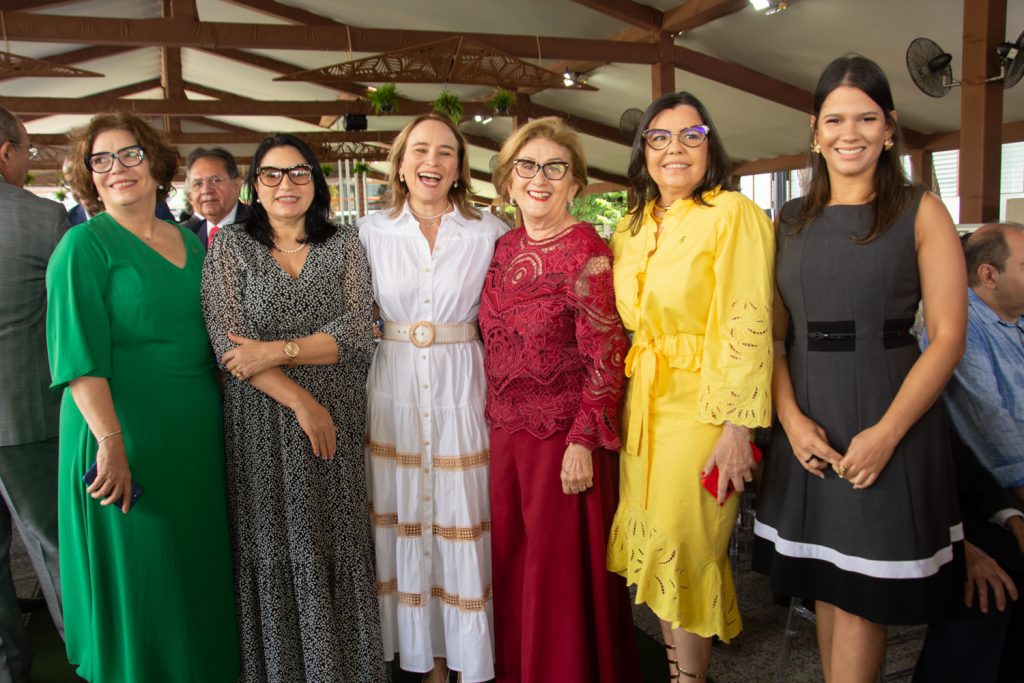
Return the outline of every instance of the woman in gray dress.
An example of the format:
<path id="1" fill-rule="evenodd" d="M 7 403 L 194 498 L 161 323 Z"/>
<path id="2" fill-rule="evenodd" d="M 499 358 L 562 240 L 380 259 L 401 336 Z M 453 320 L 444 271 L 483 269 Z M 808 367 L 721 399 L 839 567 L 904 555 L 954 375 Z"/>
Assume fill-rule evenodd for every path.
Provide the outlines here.
<path id="1" fill-rule="evenodd" d="M 816 601 L 819 649 L 826 682 L 875 680 L 884 655 L 886 624 L 926 623 L 956 599 L 962 539 L 944 418 L 935 402 L 960 358 L 964 346 L 966 281 L 962 253 L 950 218 L 939 198 L 907 183 L 900 162 L 900 134 L 888 81 L 877 65 L 861 56 L 839 58 L 826 68 L 815 91 L 812 124 L 812 177 L 807 195 L 786 205 L 780 216 L 776 273 L 777 297 L 773 327 L 778 346 L 772 381 L 777 419 L 766 462 L 755 528 L 755 568 L 770 574 L 775 592 Z M 921 354 L 909 329 L 921 300 L 931 345 Z"/>
<path id="2" fill-rule="evenodd" d="M 327 181 L 307 144 L 289 134 L 265 138 L 256 151 L 246 181 L 255 202 L 246 222 L 221 229 L 211 246 L 202 275 L 202 300 L 209 337 L 226 376 L 224 409 L 228 492 L 244 681 L 377 681 L 385 678 L 364 467 L 365 380 L 372 351 L 372 296 L 367 259 L 354 229 L 330 223 Z"/>

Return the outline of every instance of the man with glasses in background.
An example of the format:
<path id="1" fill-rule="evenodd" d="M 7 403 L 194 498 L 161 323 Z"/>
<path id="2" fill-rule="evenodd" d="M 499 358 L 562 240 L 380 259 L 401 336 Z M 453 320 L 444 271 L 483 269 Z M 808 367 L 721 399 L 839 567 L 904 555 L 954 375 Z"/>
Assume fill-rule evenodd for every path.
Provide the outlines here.
<path id="1" fill-rule="evenodd" d="M 64 206 L 24 190 L 30 159 L 36 156 L 24 125 L 8 110 L 0 106 L 0 497 L 0 681 L 28 681 L 32 658 L 32 648 L 13 587 L 9 557 L 12 521 L 24 542 L 57 630 L 63 636 L 57 545 L 57 449 L 59 394 L 48 389 L 51 381 L 46 350 L 46 309 L 45 270 L 54 248 L 70 226 Z"/>
<path id="2" fill-rule="evenodd" d="M 236 161 L 229 152 L 221 148 L 196 148 L 186 158 L 186 174 L 189 200 L 196 214 L 184 224 L 199 237 L 202 244 L 208 248 L 217 231 L 223 226 L 238 222 L 244 222 L 248 215 L 248 207 L 239 201 L 241 182 Z"/>

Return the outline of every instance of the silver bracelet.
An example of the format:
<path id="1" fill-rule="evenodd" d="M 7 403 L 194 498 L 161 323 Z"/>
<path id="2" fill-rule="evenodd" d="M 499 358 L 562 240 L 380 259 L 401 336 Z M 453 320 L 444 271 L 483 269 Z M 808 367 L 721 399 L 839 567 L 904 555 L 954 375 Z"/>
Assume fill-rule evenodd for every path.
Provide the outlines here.
<path id="1" fill-rule="evenodd" d="M 118 430 L 107 434 L 97 439 L 97 444 L 98 446 L 108 439 L 114 436 L 123 434 L 123 430 Z"/>

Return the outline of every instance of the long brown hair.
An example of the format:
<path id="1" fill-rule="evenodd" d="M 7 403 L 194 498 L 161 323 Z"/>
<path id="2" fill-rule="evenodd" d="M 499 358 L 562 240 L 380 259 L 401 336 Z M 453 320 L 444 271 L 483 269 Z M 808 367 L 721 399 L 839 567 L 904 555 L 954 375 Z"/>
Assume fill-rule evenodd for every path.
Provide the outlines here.
<path id="1" fill-rule="evenodd" d="M 872 201 L 875 207 L 875 222 L 865 236 L 854 240 L 858 243 L 867 243 L 882 235 L 896 220 L 904 210 L 912 195 L 912 187 L 906 176 L 900 158 L 903 142 L 901 130 L 894 116 L 895 107 L 889 83 L 883 71 L 874 61 L 859 55 L 848 55 L 835 60 L 822 72 L 814 92 L 813 115 L 817 127 L 824 100 L 836 89 L 843 86 L 852 86 L 862 91 L 881 108 L 886 122 L 892 129 L 892 147 L 881 151 L 874 175 L 875 195 Z M 831 185 L 827 165 L 822 155 L 811 151 L 809 164 L 811 173 L 807 191 L 791 224 L 791 234 L 797 234 L 807 227 L 824 209 L 831 199 Z M 815 128 L 811 129 L 811 144 L 814 140 Z"/>
<path id="2" fill-rule="evenodd" d="M 449 117 L 432 112 L 417 117 L 404 127 L 395 138 L 388 157 L 389 168 L 386 198 L 385 202 L 391 218 L 397 218 L 409 195 L 407 184 L 400 179 L 400 167 L 405 154 L 409 136 L 414 128 L 424 121 L 436 121 L 445 125 L 455 137 L 458 148 L 458 168 L 456 182 L 448 191 L 449 198 L 462 215 L 475 219 L 481 218 L 481 212 L 470 204 L 469 195 L 472 191 L 469 160 L 466 152 L 467 141 Z"/>

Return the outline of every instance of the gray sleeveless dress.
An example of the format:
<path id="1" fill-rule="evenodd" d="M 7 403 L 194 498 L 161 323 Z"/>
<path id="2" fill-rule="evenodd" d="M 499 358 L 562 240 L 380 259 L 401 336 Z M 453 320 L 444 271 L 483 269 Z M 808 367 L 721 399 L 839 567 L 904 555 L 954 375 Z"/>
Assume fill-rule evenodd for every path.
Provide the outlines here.
<path id="1" fill-rule="evenodd" d="M 858 491 L 828 468 L 824 481 L 808 474 L 794 456 L 784 430 L 776 421 L 767 455 L 755 526 L 754 568 L 771 576 L 773 590 L 782 595 L 821 600 L 880 624 L 922 624 L 941 614 L 962 592 L 962 534 L 945 421 L 941 402 L 937 402 L 907 433 L 873 487 Z M 802 411 L 824 428 L 834 450 L 845 453 L 853 436 L 880 420 L 920 353 L 910 331 L 921 294 L 913 225 L 923 192 L 916 188 L 907 209 L 883 235 L 864 245 L 850 239 L 867 233 L 874 219 L 874 205 L 827 207 L 817 219 L 795 236 L 788 227 L 800 204 L 796 199 L 783 207 L 776 266 L 777 285 L 792 318 L 787 341 L 787 357 L 797 401 Z"/>

